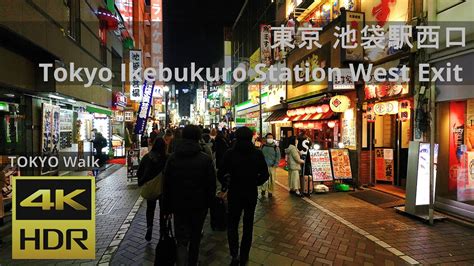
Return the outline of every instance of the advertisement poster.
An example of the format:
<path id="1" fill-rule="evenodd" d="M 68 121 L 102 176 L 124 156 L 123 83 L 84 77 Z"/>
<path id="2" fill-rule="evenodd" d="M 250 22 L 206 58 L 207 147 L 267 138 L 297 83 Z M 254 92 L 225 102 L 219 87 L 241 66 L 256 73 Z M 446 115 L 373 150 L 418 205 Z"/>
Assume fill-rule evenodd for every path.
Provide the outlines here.
<path id="1" fill-rule="evenodd" d="M 377 181 L 388 181 L 393 182 L 394 174 L 394 166 L 393 153 L 393 149 L 384 149 L 378 148 L 376 149 L 375 150 L 375 177 Z"/>
<path id="2" fill-rule="evenodd" d="M 319 182 L 328 181 L 332 181 L 332 175 L 331 162 L 328 150 L 315 150 L 311 149 L 310 152 L 310 158 L 312 170 L 313 181 Z"/>
<path id="3" fill-rule="evenodd" d="M 140 149 L 129 149 L 127 152 L 127 178 L 130 182 L 131 179 L 137 178 L 137 173 L 140 161 L 139 157 L 140 155 Z"/>
<path id="4" fill-rule="evenodd" d="M 73 128 L 73 112 L 72 110 L 62 109 L 60 111 L 60 132 L 72 132 Z"/>
<path id="5" fill-rule="evenodd" d="M 332 166 L 334 179 L 352 179 L 352 175 L 349 155 L 349 151 L 346 149 L 332 149 L 330 150 Z"/>
<path id="6" fill-rule="evenodd" d="M 467 177 L 467 166 L 465 165 L 466 159 L 464 158 L 466 150 L 464 143 L 465 134 L 464 129 L 466 118 L 465 120 L 466 102 L 450 102 L 450 124 L 449 128 L 450 132 L 449 137 L 449 184 L 449 191 L 455 191 L 458 187 L 463 185 Z"/>
<path id="7" fill-rule="evenodd" d="M 466 178 L 458 178 L 457 185 L 457 199 L 460 201 L 469 201 L 474 200 L 474 100 L 467 100 L 466 111 L 466 115 L 465 130 L 464 134 L 467 153 L 465 157 L 467 161 L 465 164 L 467 168 L 467 174 L 463 176 Z"/>

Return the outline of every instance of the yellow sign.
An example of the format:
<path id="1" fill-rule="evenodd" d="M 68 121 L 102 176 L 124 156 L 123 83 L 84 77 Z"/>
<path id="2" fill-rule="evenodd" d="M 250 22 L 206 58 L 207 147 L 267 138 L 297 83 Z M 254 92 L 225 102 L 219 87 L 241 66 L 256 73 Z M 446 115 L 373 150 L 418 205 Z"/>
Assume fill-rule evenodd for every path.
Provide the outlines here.
<path id="1" fill-rule="evenodd" d="M 12 259 L 95 259 L 95 182 L 91 176 L 72 177 L 62 176 L 60 177 L 14 177 L 13 182 L 12 253 Z"/>

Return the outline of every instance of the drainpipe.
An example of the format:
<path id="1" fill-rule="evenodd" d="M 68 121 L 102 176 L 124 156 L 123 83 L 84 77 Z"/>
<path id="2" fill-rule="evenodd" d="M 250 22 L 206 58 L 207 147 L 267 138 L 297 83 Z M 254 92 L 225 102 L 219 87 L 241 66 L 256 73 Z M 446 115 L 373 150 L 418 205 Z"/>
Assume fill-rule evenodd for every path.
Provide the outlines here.
<path id="1" fill-rule="evenodd" d="M 434 177 L 435 165 L 434 158 L 435 160 L 435 127 L 436 111 L 435 107 L 436 97 L 436 88 L 434 83 L 430 83 L 430 117 L 431 115 L 430 124 L 430 190 L 429 213 L 429 221 L 430 225 L 434 225 L 434 212 L 435 190 L 434 192 L 435 181 Z M 427 0 L 424 0 L 424 9 L 427 8 L 427 21 L 428 23 L 437 21 L 436 20 L 437 1 L 430 1 L 430 5 L 427 4 Z M 427 56 L 429 59 L 429 54 Z"/>

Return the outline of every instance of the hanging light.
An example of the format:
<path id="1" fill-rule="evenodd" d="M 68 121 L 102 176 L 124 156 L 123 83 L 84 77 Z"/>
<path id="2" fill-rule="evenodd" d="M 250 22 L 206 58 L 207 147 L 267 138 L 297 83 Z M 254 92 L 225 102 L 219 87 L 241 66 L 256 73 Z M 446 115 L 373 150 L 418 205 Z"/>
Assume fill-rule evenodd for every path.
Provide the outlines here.
<path id="1" fill-rule="evenodd" d="M 333 121 L 329 121 L 327 124 L 329 128 L 334 128 L 336 124 L 337 123 Z"/>
<path id="2" fill-rule="evenodd" d="M 327 113 L 330 109 L 330 106 L 328 104 L 324 104 L 321 106 L 322 110 L 323 113 Z"/>
<path id="3" fill-rule="evenodd" d="M 316 108 L 316 112 L 319 113 L 323 113 L 323 110 L 321 106 L 317 106 Z"/>

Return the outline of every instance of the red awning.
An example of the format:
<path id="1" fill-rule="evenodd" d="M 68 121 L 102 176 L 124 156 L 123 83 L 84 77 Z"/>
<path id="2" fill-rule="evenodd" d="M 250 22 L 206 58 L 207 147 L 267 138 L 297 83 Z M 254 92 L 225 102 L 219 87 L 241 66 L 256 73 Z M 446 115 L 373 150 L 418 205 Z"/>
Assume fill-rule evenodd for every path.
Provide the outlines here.
<path id="1" fill-rule="evenodd" d="M 334 113 L 332 110 L 329 111 L 325 113 L 320 113 L 308 114 L 293 116 L 289 118 L 289 120 L 294 122 L 297 121 L 305 121 L 324 120 L 333 119 Z"/>

